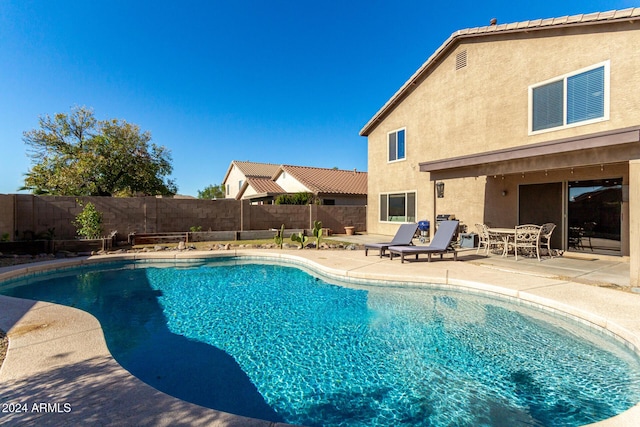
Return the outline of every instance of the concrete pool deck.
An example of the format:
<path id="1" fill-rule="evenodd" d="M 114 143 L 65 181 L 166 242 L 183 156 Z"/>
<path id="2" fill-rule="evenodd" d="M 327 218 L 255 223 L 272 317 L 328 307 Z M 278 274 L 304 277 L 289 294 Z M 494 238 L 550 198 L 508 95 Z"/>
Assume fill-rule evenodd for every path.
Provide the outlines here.
<path id="1" fill-rule="evenodd" d="M 281 424 L 235 416 L 188 403 L 159 392 L 132 376 L 113 359 L 108 351 L 100 324 L 93 316 L 79 310 L 54 304 L 0 296 L 0 328 L 8 332 L 9 347 L 5 361 L 0 370 L 0 424 L 54 426 L 76 425 L 159 426 L 276 426 Z M 49 270 L 113 260 L 170 259 L 182 262 L 188 259 L 239 255 L 280 258 L 309 268 L 329 277 L 341 277 L 349 281 L 369 279 L 413 283 L 433 282 L 454 288 L 463 287 L 523 300 L 577 316 L 610 331 L 623 338 L 636 349 L 640 349 L 640 295 L 618 288 L 629 284 L 629 263 L 619 259 L 573 259 L 565 257 L 537 260 L 477 256 L 474 250 L 461 251 L 458 262 L 454 262 L 450 255 L 441 260 L 437 257 L 430 263 L 423 260 L 401 264 L 399 259 L 391 260 L 357 250 L 233 250 L 222 252 L 165 252 L 100 256 L 43 262 L 0 269 L 0 281 Z M 640 415 L 640 404 L 620 415 L 595 424 L 600 427 L 636 426 Z"/>

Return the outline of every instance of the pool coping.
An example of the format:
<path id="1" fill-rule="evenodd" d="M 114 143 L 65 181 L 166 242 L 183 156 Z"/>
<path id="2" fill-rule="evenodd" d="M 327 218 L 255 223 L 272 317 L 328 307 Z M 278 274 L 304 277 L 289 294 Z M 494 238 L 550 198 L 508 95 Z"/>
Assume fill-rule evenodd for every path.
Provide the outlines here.
<path id="1" fill-rule="evenodd" d="M 0 413 L 0 422 L 28 423 L 37 419 L 39 425 L 59 425 L 95 418 L 105 425 L 209 425 L 232 426 L 282 426 L 287 425 L 242 417 L 190 404 L 162 393 L 143 383 L 118 365 L 108 352 L 100 324 L 92 315 L 70 307 L 0 296 L 0 327 L 6 330 L 10 341 L 6 359 L 0 370 L 0 383 L 9 387 L 0 403 L 27 403 L 27 412 Z M 640 295 L 586 285 L 556 278 L 491 270 L 469 263 L 444 260 L 428 264 L 422 263 L 401 264 L 362 255 L 362 251 L 317 251 L 236 249 L 222 252 L 188 251 L 107 255 L 57 260 L 0 268 L 0 281 L 31 276 L 62 269 L 119 261 L 154 261 L 186 263 L 214 258 L 240 257 L 244 259 L 284 261 L 290 264 L 308 269 L 328 279 L 357 284 L 365 280 L 373 280 L 383 285 L 401 282 L 407 285 L 429 283 L 458 290 L 465 289 L 522 302 L 583 320 L 587 324 L 610 332 L 623 340 L 632 349 L 640 353 L 640 323 L 633 318 L 640 303 Z M 618 426 L 635 426 L 640 418 L 640 403 L 621 414 L 590 425 L 599 427 Z M 43 411 L 34 410 L 33 403 L 55 404 L 43 407 Z M 55 391 L 49 385 L 52 372 L 57 380 Z"/>

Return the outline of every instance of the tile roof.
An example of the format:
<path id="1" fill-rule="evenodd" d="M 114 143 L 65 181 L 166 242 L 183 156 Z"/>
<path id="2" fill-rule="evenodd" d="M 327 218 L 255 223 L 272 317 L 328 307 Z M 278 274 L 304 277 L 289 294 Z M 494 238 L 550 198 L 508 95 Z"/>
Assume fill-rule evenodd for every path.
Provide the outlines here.
<path id="1" fill-rule="evenodd" d="M 329 193 L 355 195 L 367 195 L 367 173 L 353 170 L 344 170 L 310 167 L 286 165 L 282 165 L 280 170 L 273 175 L 274 181 L 283 170 L 299 181 L 308 188 L 315 194 L 324 194 Z"/>
<path id="2" fill-rule="evenodd" d="M 585 24 L 596 23 L 605 21 L 626 20 L 630 18 L 640 17 L 640 8 L 630 8 L 622 10 L 615 10 L 604 12 L 598 12 L 553 18 L 529 20 L 515 23 L 492 25 L 461 30 L 454 32 L 449 39 L 462 35 L 472 34 L 476 35 L 499 32 L 510 31 L 521 31 L 551 27 L 563 26 L 579 24 Z"/>
<path id="3" fill-rule="evenodd" d="M 284 189 L 281 187 L 274 181 L 270 177 L 266 178 L 262 177 L 257 177 L 247 177 L 247 184 L 253 188 L 257 193 L 262 194 L 274 193 L 279 194 L 285 193 Z"/>
<path id="4" fill-rule="evenodd" d="M 279 169 L 280 165 L 273 164 L 267 163 L 261 163 L 245 161 L 240 161 L 234 160 L 231 164 L 235 164 L 238 169 L 247 177 L 265 177 L 269 178 Z"/>
<path id="5" fill-rule="evenodd" d="M 557 18 L 539 19 L 507 24 L 501 24 L 465 29 L 454 32 L 426 61 L 383 106 L 367 123 L 360 132 L 360 136 L 367 136 L 377 125 L 413 88 L 422 76 L 426 74 L 460 39 L 492 35 L 498 33 L 530 32 L 565 27 L 581 26 L 626 21 L 635 22 L 640 16 L 640 8 L 629 8 L 627 9 L 559 17 Z"/>

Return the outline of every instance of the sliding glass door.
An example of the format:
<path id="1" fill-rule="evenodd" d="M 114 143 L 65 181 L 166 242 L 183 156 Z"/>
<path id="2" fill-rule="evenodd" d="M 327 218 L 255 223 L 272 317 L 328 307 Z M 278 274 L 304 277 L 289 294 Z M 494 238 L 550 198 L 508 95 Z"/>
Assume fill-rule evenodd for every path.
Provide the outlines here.
<path id="1" fill-rule="evenodd" d="M 581 181 L 568 181 L 568 208 L 567 215 L 568 231 L 567 250 L 572 251 L 616 255 L 621 255 L 621 223 L 622 201 L 622 178 L 613 179 Z"/>

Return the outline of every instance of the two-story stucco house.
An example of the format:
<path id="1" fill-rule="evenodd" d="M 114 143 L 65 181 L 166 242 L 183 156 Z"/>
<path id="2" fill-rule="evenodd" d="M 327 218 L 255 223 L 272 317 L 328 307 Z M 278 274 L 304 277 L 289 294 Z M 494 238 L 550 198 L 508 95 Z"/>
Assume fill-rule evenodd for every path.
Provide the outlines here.
<path id="1" fill-rule="evenodd" d="M 256 203 L 272 203 L 277 196 L 285 194 L 293 194 L 303 192 L 313 194 L 318 201 L 325 205 L 366 205 L 367 199 L 367 172 L 289 165 L 280 165 L 243 161 L 232 161 L 223 181 L 226 191 L 226 198 L 244 199 Z"/>
<path id="2" fill-rule="evenodd" d="M 637 286 L 640 263 L 640 48 L 640 8 L 496 25 L 458 31 L 450 36 L 359 132 L 368 138 L 368 207 L 367 230 L 372 233 L 393 234 L 401 221 L 434 220 L 441 214 L 453 214 L 473 232 L 476 222 L 504 228 L 527 223 L 555 222 L 553 247 L 567 251 L 630 257 L 632 284 Z M 572 235 L 577 231 L 590 238 L 577 242 Z"/>
<path id="3" fill-rule="evenodd" d="M 280 167 L 275 164 L 233 160 L 229 166 L 222 183 L 225 188 L 225 198 L 241 199 L 244 193 L 246 198 L 253 193 L 258 193 L 279 194 L 282 190 L 273 184 L 271 178 Z M 252 184 L 251 188 L 247 192 L 247 186 L 249 178 Z"/>

